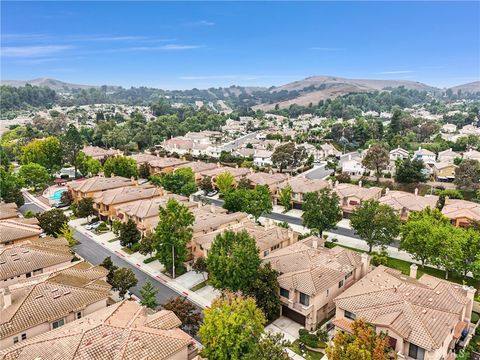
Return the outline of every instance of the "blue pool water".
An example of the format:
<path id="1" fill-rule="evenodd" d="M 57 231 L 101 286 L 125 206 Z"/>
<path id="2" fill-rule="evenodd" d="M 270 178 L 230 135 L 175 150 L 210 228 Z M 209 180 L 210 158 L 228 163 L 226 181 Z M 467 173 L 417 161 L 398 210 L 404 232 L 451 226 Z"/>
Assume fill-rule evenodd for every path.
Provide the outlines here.
<path id="1" fill-rule="evenodd" d="M 51 195 L 50 199 L 55 201 L 58 202 L 60 201 L 61 197 L 63 192 L 67 190 L 61 189 L 63 190 L 58 190 L 54 192 L 52 196 Z"/>

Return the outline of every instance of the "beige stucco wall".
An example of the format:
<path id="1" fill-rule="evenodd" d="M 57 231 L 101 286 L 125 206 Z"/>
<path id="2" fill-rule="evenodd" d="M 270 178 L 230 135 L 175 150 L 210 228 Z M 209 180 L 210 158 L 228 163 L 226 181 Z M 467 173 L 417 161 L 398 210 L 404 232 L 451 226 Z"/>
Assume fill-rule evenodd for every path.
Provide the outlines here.
<path id="1" fill-rule="evenodd" d="M 71 264 L 71 263 L 72 262 L 68 261 L 67 262 L 63 262 L 58 264 L 43 268 L 41 272 L 35 274 L 35 275 L 42 274 L 50 273 L 54 271 L 65 267 Z M 22 274 L 22 275 L 13 278 L 10 278 L 5 281 L 0 281 L 0 288 L 8 287 L 8 286 L 16 284 L 21 281 L 28 278 L 26 278 L 26 274 Z M 32 272 L 31 271 L 33 277 L 33 270 Z M 35 269 L 38 270 L 40 269 Z"/>

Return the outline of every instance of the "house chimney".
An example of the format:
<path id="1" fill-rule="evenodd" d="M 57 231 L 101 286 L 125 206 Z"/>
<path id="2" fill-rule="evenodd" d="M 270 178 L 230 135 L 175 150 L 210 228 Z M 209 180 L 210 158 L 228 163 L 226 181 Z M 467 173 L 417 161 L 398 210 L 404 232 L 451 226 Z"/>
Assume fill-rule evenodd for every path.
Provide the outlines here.
<path id="1" fill-rule="evenodd" d="M 385 195 L 389 194 L 390 189 L 388 187 L 386 188 L 385 189 Z"/>
<path id="2" fill-rule="evenodd" d="M 336 189 L 339 185 L 339 181 L 337 179 L 335 182 L 335 187 Z"/>
<path id="3" fill-rule="evenodd" d="M 412 278 L 416 279 L 417 277 L 417 272 L 418 266 L 416 264 L 412 264 L 410 267 L 410 275 L 408 275 Z"/>
<path id="4" fill-rule="evenodd" d="M 9 307 L 12 303 L 11 294 L 8 287 L 0 289 L 0 307 L 1 309 L 5 309 Z"/>
<path id="5" fill-rule="evenodd" d="M 414 193 L 415 196 L 418 196 L 418 188 L 415 188 Z"/>
<path id="6" fill-rule="evenodd" d="M 316 236 L 313 237 L 312 246 L 314 248 L 318 248 L 318 237 Z"/>
<path id="7" fill-rule="evenodd" d="M 367 274 L 369 268 L 370 258 L 368 254 L 366 253 L 362 253 L 361 256 L 361 271 L 360 278 L 361 278 Z"/>
<path id="8" fill-rule="evenodd" d="M 363 182 L 362 184 L 362 180 L 361 179 L 358 183 L 358 185 L 361 189 Z"/>
<path id="9" fill-rule="evenodd" d="M 468 302 L 466 306 L 465 313 L 465 322 L 470 323 L 473 307 L 474 301 L 474 297 L 476 290 L 473 286 L 463 286 L 463 288 L 466 292 L 466 294 Z"/>

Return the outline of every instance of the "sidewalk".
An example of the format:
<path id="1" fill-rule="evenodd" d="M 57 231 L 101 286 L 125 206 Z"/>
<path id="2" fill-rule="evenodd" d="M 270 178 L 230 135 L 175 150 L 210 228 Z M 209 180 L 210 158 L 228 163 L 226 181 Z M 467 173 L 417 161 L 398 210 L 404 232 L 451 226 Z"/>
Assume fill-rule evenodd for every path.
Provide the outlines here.
<path id="1" fill-rule="evenodd" d="M 111 232 L 99 235 L 97 235 L 86 229 L 80 225 L 86 222 L 85 218 L 70 220 L 69 225 L 76 230 L 101 245 L 112 253 L 123 258 L 127 262 L 136 267 L 152 278 L 155 278 L 180 295 L 188 298 L 193 303 L 202 308 L 208 308 L 211 304 L 211 300 L 205 298 L 185 287 L 175 280 L 170 278 L 162 273 L 163 267 L 157 260 L 148 264 L 144 264 L 142 261 L 149 257 L 138 254 L 140 253 L 129 254 L 123 251 L 119 241 L 109 242 L 111 240 L 115 239 L 115 235 Z"/>
<path id="2" fill-rule="evenodd" d="M 38 199 L 33 195 L 31 194 L 26 190 L 22 190 L 22 192 L 23 196 L 36 205 L 46 211 L 51 210 L 51 207 L 47 205 Z"/>

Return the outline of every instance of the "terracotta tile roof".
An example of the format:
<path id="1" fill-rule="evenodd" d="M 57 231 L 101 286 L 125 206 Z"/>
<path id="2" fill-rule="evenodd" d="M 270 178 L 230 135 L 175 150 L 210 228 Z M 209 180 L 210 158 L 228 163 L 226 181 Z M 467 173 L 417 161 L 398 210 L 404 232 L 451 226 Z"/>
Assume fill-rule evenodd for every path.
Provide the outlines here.
<path id="1" fill-rule="evenodd" d="M 241 212 L 237 212 L 228 214 L 225 209 L 213 206 L 205 206 L 200 208 L 194 208 L 192 212 L 195 217 L 195 221 L 193 225 L 193 230 L 194 234 L 201 232 L 207 233 L 227 226 L 231 224 L 235 224 L 245 220 L 248 218 L 248 214 Z"/>
<path id="2" fill-rule="evenodd" d="M 448 199 L 443 207 L 442 212 L 445 216 L 451 219 L 466 218 L 473 221 L 473 220 L 480 221 L 480 204 L 464 200 Z"/>
<path id="3" fill-rule="evenodd" d="M 381 197 L 379 201 L 380 203 L 385 204 L 391 207 L 395 210 L 399 212 L 403 210 L 412 211 L 419 211 L 427 207 L 435 208 L 438 200 L 438 196 L 433 195 L 419 196 L 411 193 L 400 191 L 389 191 L 385 196 Z"/>
<path id="4" fill-rule="evenodd" d="M 0 220 L 8 219 L 12 218 L 16 218 L 18 217 L 17 206 L 15 203 L 0 203 Z"/>
<path id="5" fill-rule="evenodd" d="M 194 202 L 189 202 L 188 198 L 180 195 L 172 194 L 165 194 L 165 195 L 149 199 L 145 199 L 131 202 L 121 205 L 117 207 L 117 213 L 124 212 L 130 216 L 134 216 L 140 219 L 143 219 L 151 217 L 158 217 L 159 213 L 159 207 L 163 206 L 167 203 L 169 199 L 173 198 L 190 208 L 199 206 Z"/>
<path id="6" fill-rule="evenodd" d="M 175 167 L 184 164 L 188 163 L 188 161 L 180 159 L 174 158 L 169 158 L 165 157 L 163 158 L 159 157 L 158 159 L 154 160 L 148 162 L 151 167 L 157 168 L 161 168 L 161 169 L 169 167 Z"/>
<path id="7" fill-rule="evenodd" d="M 277 173 L 255 172 L 257 173 L 252 173 L 247 175 L 246 178 L 251 181 L 251 182 L 254 186 L 257 185 L 264 185 L 268 186 L 277 185 L 285 181 L 287 177 L 285 174 Z"/>
<path id="8" fill-rule="evenodd" d="M 133 159 L 137 162 L 137 165 L 143 164 L 148 162 L 151 161 L 158 160 L 159 158 L 159 157 L 155 155 L 147 154 L 141 153 L 143 154 L 138 154 L 130 155 L 129 157 Z"/>
<path id="9" fill-rule="evenodd" d="M 113 149 L 105 149 L 95 146 L 84 146 L 82 150 L 83 153 L 94 158 L 101 158 L 110 156 L 114 156 L 120 153 L 119 150 Z"/>
<path id="10" fill-rule="evenodd" d="M 15 219 L 10 219 L 6 220 L 0 220 L 0 244 L 23 239 L 39 235 L 42 231 L 38 225 L 28 224 L 24 224 L 20 222 Z"/>
<path id="11" fill-rule="evenodd" d="M 216 168 L 219 166 L 215 163 L 208 163 L 200 161 L 193 161 L 195 162 L 190 162 L 183 164 L 180 165 L 176 167 L 177 169 L 184 168 L 191 168 L 193 173 L 199 173 L 205 171 L 211 170 Z"/>
<path id="12" fill-rule="evenodd" d="M 310 179 L 298 176 L 287 180 L 283 183 L 279 185 L 279 188 L 282 189 L 289 185 L 291 186 L 293 193 L 305 193 L 318 191 L 325 188 L 329 187 L 330 185 L 328 181 L 316 179 Z"/>
<path id="13" fill-rule="evenodd" d="M 88 179 L 72 181 L 73 182 L 68 183 L 68 187 L 72 188 L 73 190 L 85 193 L 99 191 L 103 191 L 117 188 L 121 187 L 130 186 L 134 185 L 134 182 L 130 179 L 118 176 L 113 176 L 109 178 L 101 176 L 96 176 Z"/>
<path id="14" fill-rule="evenodd" d="M 344 183 L 340 183 L 333 188 L 334 192 L 336 192 L 338 196 L 342 199 L 350 197 L 355 197 L 361 200 L 377 199 L 381 196 L 382 189 L 378 187 L 373 187 L 369 188 L 363 187 L 356 185 Z"/>
<path id="15" fill-rule="evenodd" d="M 101 192 L 95 194 L 93 198 L 95 203 L 100 204 L 108 205 L 112 205 L 129 202 L 136 201 L 136 200 L 152 198 L 162 195 L 163 191 L 162 189 L 155 187 L 150 184 L 139 186 L 130 186 L 122 187 Z"/>
<path id="16" fill-rule="evenodd" d="M 225 172 L 229 172 L 232 176 L 236 178 L 240 177 L 245 176 L 251 172 L 250 169 L 244 168 L 222 167 L 218 167 L 213 169 L 205 171 L 200 172 L 201 175 L 205 177 L 208 176 L 214 178 L 219 175 Z"/>
<path id="17" fill-rule="evenodd" d="M 463 311 L 468 301 L 465 290 L 462 286 L 443 280 L 424 275 L 418 280 L 402 275 L 400 271 L 379 266 L 337 297 L 335 301 L 337 307 L 349 311 L 373 324 L 388 327 L 399 334 L 407 341 L 428 350 L 438 349 L 460 320 Z"/>
<path id="18" fill-rule="evenodd" d="M 293 288 L 307 294 L 314 295 L 325 290 L 341 280 L 350 272 L 360 265 L 361 261 L 361 254 L 338 246 L 330 249 L 321 246 L 323 240 L 317 239 L 319 246 L 315 248 L 313 244 L 314 238 L 310 237 L 282 249 L 277 250 L 264 258 L 264 261 L 268 261 L 272 267 L 281 273 L 278 279 L 280 286 L 289 289 Z"/>
<path id="19" fill-rule="evenodd" d="M 118 360 L 141 359 L 167 359 L 186 349 L 193 341 L 191 337 L 176 327 L 179 321 L 173 313 L 162 311 L 160 315 L 155 314 L 149 315 L 146 309 L 132 301 L 123 301 L 67 324 L 57 329 L 21 342 L 9 348 L 0 350 L 0 359 L 4 360 L 17 359 L 41 359 L 45 360 L 82 359 L 113 359 Z"/>
<path id="20" fill-rule="evenodd" d="M 38 269 L 42 269 L 48 267 L 68 262 L 73 258 L 72 254 L 65 239 L 54 239 L 61 240 L 63 244 L 59 245 L 40 239 L 33 241 L 29 241 L 16 245 L 10 245 L 0 249 L 0 281 L 20 275 L 26 274 Z"/>

